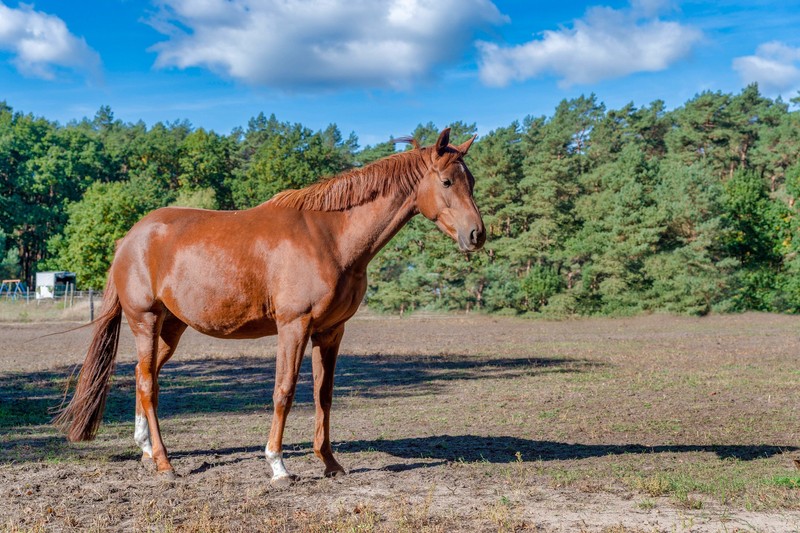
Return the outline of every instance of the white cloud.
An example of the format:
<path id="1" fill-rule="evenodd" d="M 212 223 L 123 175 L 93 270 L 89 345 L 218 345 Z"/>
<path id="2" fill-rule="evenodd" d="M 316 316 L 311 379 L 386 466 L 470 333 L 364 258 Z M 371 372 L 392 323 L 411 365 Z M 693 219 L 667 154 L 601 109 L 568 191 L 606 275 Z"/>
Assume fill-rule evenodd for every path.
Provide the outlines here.
<path id="1" fill-rule="evenodd" d="M 151 22 L 154 28 L 170 38 L 152 47 L 157 53 L 156 67 L 201 67 L 246 83 L 284 88 L 390 87 L 401 88 L 432 76 L 437 68 L 459 60 L 469 47 L 477 28 L 501 23 L 507 20 L 489 0 L 160 0 L 161 11 Z"/>
<path id="2" fill-rule="evenodd" d="M 631 8 L 633 15 L 647 18 L 656 17 L 663 13 L 674 10 L 676 7 L 673 0 L 630 0 Z"/>
<path id="3" fill-rule="evenodd" d="M 754 55 L 738 57 L 733 60 L 733 67 L 739 74 L 744 83 L 758 82 L 760 90 L 767 94 L 778 94 L 797 91 L 800 87 L 800 69 L 798 65 L 800 61 L 800 48 L 794 48 L 777 41 L 772 41 L 759 45 Z"/>
<path id="4" fill-rule="evenodd" d="M 56 78 L 57 68 L 64 68 L 92 76 L 100 75 L 100 56 L 89 47 L 83 38 L 78 38 L 69 31 L 63 20 L 58 17 L 34 10 L 32 6 L 21 4 L 19 8 L 10 8 L 0 1 L 0 50 L 11 52 L 12 56 L 11 63 L 25 76 L 36 77 L 50 80 Z"/>
<path id="5" fill-rule="evenodd" d="M 702 37 L 702 33 L 696 28 L 662 20 L 657 16 L 672 7 L 672 2 L 661 0 L 633 0 L 630 8 L 617 10 L 605 7 L 594 7 L 587 10 L 583 18 L 574 21 L 573 27 L 544 31 L 541 38 L 516 46 L 505 47 L 492 43 L 478 42 L 480 53 L 480 77 L 487 85 L 504 86 L 513 81 L 521 81 L 548 73 L 560 78 L 559 85 L 590 84 L 601 80 L 621 77 L 637 72 L 650 72 L 663 70 L 689 54 Z"/>

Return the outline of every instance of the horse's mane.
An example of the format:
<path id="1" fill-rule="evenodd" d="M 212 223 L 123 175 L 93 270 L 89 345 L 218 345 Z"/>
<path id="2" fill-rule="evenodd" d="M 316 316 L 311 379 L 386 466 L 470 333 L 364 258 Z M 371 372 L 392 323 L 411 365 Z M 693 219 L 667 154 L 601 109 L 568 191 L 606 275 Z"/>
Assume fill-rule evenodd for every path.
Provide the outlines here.
<path id="1" fill-rule="evenodd" d="M 397 153 L 362 167 L 349 170 L 335 176 L 324 178 L 318 182 L 300 190 L 286 190 L 275 195 L 267 203 L 277 206 L 312 211 L 339 211 L 367 203 L 378 197 L 396 194 L 410 195 L 428 167 L 425 152 L 431 148 L 421 148 L 415 139 L 403 138 L 394 141 L 411 143 L 415 148 L 409 151 Z"/>

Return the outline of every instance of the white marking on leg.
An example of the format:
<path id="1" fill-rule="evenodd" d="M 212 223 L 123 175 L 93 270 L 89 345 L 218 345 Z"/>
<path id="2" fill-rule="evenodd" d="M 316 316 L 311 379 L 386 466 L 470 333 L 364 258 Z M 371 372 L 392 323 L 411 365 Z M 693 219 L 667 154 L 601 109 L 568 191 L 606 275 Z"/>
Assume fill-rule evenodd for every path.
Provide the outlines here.
<path id="1" fill-rule="evenodd" d="M 136 414 L 135 419 L 135 426 L 134 439 L 137 444 L 142 450 L 146 454 L 152 458 L 152 450 L 149 427 L 146 416 Z"/>
<path id="2" fill-rule="evenodd" d="M 267 446 L 265 449 L 265 454 L 273 472 L 272 480 L 290 476 L 285 467 L 282 456 L 282 451 L 276 452 L 271 451 Z"/>

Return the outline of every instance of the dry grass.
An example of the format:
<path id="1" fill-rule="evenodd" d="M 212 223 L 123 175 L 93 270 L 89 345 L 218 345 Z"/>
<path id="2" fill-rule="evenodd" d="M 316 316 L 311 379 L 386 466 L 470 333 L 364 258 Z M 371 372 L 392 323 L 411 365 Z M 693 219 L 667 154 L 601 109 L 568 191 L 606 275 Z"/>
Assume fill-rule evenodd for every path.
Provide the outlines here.
<path id="1" fill-rule="evenodd" d="M 73 305 L 65 305 L 62 299 L 37 301 L 32 298 L 27 304 L 24 300 L 16 301 L 10 301 L 0 298 L 0 322 L 21 323 L 39 323 L 59 321 L 65 321 L 88 322 L 90 314 L 90 305 L 88 301 L 75 301 Z M 98 311 L 100 302 L 98 298 L 95 303 L 95 310 Z"/>
<path id="2" fill-rule="evenodd" d="M 38 335 L 70 328 L 71 324 L 9 324 L 0 329 L 0 496 L 0 529 L 11 531 L 60 530 L 422 532 L 455 531 L 591 531 L 628 532 L 678 530 L 717 531 L 736 518 L 758 530 L 788 531 L 800 523 L 800 480 L 791 467 L 800 445 L 796 355 L 800 353 L 799 318 L 753 314 L 699 319 L 659 317 L 548 322 L 473 316 L 359 317 L 350 324 L 338 366 L 332 426 L 335 451 L 352 474 L 340 480 L 325 480 L 309 443 L 314 431 L 310 368 L 306 360 L 286 435 L 287 463 L 301 478 L 289 491 L 271 490 L 261 448 L 270 423 L 269 404 L 274 368 L 275 339 L 234 342 L 188 334 L 161 376 L 162 429 L 181 481 L 164 486 L 139 467 L 132 439 L 134 345 L 126 332 L 104 424 L 96 441 L 75 446 L 60 440 L 48 424 L 47 408 L 57 402 L 70 367 L 82 359 L 90 331 L 84 330 L 36 340 Z"/>

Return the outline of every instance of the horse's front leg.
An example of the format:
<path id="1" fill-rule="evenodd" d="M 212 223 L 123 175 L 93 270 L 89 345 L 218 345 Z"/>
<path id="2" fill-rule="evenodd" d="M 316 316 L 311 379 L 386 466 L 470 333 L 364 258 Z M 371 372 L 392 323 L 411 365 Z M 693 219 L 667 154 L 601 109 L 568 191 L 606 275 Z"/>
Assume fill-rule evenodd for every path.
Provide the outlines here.
<path id="1" fill-rule="evenodd" d="M 278 325 L 278 350 L 276 362 L 276 378 L 273 396 L 274 412 L 269 438 L 265 451 L 267 459 L 273 471 L 271 482 L 274 486 L 288 486 L 293 478 L 286 469 L 282 457 L 282 442 L 286 418 L 291 408 L 294 396 L 301 363 L 309 335 L 309 317 L 302 317 L 289 322 Z"/>
<path id="2" fill-rule="evenodd" d="M 323 462 L 325 466 L 325 477 L 332 477 L 345 474 L 345 470 L 335 459 L 332 451 L 330 439 L 330 413 L 332 402 L 335 367 L 340 344 L 344 331 L 344 324 L 332 330 L 312 336 L 312 358 L 314 382 L 314 393 L 316 408 L 315 425 L 314 452 Z"/>

